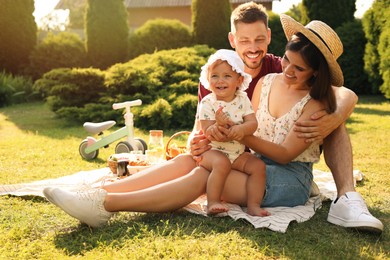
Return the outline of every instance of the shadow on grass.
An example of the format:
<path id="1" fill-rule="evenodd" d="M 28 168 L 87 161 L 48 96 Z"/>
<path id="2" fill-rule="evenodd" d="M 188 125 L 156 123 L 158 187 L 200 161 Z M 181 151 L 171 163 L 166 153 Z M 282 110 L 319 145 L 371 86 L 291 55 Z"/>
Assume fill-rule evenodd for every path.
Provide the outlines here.
<path id="1" fill-rule="evenodd" d="M 235 221 L 228 217 L 220 218 L 208 218 L 184 212 L 160 214 L 145 214 L 123 213 L 113 219 L 109 225 L 93 230 L 84 225 L 79 225 L 76 229 L 59 231 L 54 241 L 57 247 L 66 251 L 70 256 L 81 256 L 103 245 L 118 250 L 124 249 L 129 246 L 129 240 L 136 238 L 138 242 L 144 238 L 149 241 L 166 239 L 169 244 L 173 241 L 193 239 L 202 239 L 219 234 L 226 236 L 229 241 L 231 236 L 231 243 L 241 243 L 240 238 L 250 240 L 253 248 L 263 251 L 264 255 L 273 258 L 287 257 L 293 259 L 300 259 L 305 258 L 318 259 L 328 255 L 332 259 L 344 254 L 349 257 L 343 259 L 358 259 L 360 255 L 360 245 L 370 246 L 375 252 L 379 252 L 381 247 L 385 248 L 381 237 L 376 234 L 359 232 L 330 224 L 326 220 L 330 202 L 326 202 L 321 210 L 320 208 L 312 219 L 303 223 L 292 222 L 285 234 L 274 232 L 267 229 L 256 229 L 250 224 L 243 220 Z M 382 214 L 382 217 L 389 219 L 389 214 Z M 350 243 L 355 246 L 346 246 Z"/>
<path id="2" fill-rule="evenodd" d="M 83 129 L 82 125 L 79 125 L 57 118 L 55 114 L 43 103 L 27 103 L 25 104 L 15 105 L 1 109 L 1 113 L 5 115 L 8 118 L 6 120 L 11 122 L 17 126 L 21 130 L 25 132 L 30 132 L 56 139 L 63 139 L 70 136 L 79 138 L 81 140 L 87 136 L 87 132 Z"/>

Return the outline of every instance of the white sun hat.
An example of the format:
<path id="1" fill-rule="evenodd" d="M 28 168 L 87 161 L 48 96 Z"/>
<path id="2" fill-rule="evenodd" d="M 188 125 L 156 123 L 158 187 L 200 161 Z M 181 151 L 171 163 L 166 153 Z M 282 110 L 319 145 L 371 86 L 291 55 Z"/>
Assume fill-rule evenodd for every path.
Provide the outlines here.
<path id="1" fill-rule="evenodd" d="M 252 78 L 249 74 L 244 72 L 244 64 L 242 60 L 236 52 L 236 51 L 225 49 L 220 49 L 210 56 L 206 64 L 201 68 L 200 79 L 201 84 L 207 89 L 210 89 L 210 85 L 208 79 L 209 66 L 213 64 L 215 61 L 220 60 L 225 61 L 231 66 L 233 70 L 242 75 L 244 79 L 242 83 L 239 87 L 239 90 L 244 91 L 248 88 L 250 82 L 251 82 Z"/>

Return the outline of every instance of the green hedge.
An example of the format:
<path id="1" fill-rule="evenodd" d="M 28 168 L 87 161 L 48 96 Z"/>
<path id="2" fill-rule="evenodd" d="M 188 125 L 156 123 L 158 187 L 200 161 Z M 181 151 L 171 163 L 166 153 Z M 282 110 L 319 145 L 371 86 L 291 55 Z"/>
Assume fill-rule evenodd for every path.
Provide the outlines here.
<path id="1" fill-rule="evenodd" d="M 149 20 L 129 36 L 129 59 L 132 59 L 142 54 L 151 53 L 162 50 L 175 49 L 192 45 L 192 38 L 190 28 L 186 25 L 178 20 L 162 19 L 156 19 L 152 20 Z"/>
<path id="2" fill-rule="evenodd" d="M 49 33 L 40 44 L 36 46 L 30 57 L 30 65 L 27 72 L 32 75 L 36 79 L 40 78 L 45 73 L 56 68 L 70 68 L 85 67 L 87 58 L 84 43 L 77 34 L 68 32 L 62 32 L 56 35 Z"/>
<path id="3" fill-rule="evenodd" d="M 142 106 L 131 109 L 135 116 L 135 126 L 144 129 L 160 128 L 169 129 L 188 129 L 192 128 L 196 111 L 197 101 L 197 92 L 201 65 L 205 64 L 208 58 L 215 50 L 204 45 L 186 47 L 178 49 L 160 51 L 153 54 L 145 54 L 125 63 L 119 63 L 104 71 L 97 69 L 56 69 L 44 74 L 43 78 L 35 82 L 34 89 L 46 99 L 50 107 L 59 117 L 78 122 L 91 121 L 116 120 L 118 124 L 123 124 L 122 111 L 114 111 L 111 103 L 139 99 L 143 101 Z"/>

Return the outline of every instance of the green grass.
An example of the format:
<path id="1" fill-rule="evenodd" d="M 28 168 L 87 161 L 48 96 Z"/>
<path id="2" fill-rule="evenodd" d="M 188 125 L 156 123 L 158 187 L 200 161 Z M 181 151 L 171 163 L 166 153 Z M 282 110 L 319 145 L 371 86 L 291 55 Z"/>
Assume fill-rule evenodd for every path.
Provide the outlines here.
<path id="1" fill-rule="evenodd" d="M 115 216 L 108 226 L 93 230 L 73 219 L 43 198 L 30 196 L 22 197 L 0 196 L 0 259 L 74 259 L 78 258 L 95 259 L 155 259 L 159 258 L 180 259 L 352 259 L 389 259 L 390 255 L 389 229 L 390 221 L 389 177 L 390 169 L 390 137 L 390 103 L 378 97 L 362 97 L 347 125 L 350 133 L 354 150 L 354 168 L 362 170 L 365 175 L 364 181 L 358 184 L 357 190 L 364 196 L 371 212 L 385 224 L 385 231 L 380 235 L 359 232 L 329 224 L 326 220 L 330 202 L 325 202 L 310 221 L 298 224 L 293 222 L 285 235 L 264 229 L 255 229 L 245 221 L 234 221 L 229 218 L 207 218 L 183 212 L 162 214 L 121 213 Z M 106 158 L 114 152 L 114 146 L 101 150 L 98 159 L 91 162 L 82 160 L 78 152 L 78 145 L 87 134 L 81 125 L 72 125 L 55 118 L 46 106 L 39 103 L 14 106 L 0 109 L 0 184 L 11 184 L 53 178 L 71 174 L 83 170 L 89 170 L 106 167 Z M 136 131 L 136 135 L 147 141 L 147 132 Z M 322 160 L 315 168 L 328 170 Z M 172 132 L 165 132 L 165 142 Z"/>

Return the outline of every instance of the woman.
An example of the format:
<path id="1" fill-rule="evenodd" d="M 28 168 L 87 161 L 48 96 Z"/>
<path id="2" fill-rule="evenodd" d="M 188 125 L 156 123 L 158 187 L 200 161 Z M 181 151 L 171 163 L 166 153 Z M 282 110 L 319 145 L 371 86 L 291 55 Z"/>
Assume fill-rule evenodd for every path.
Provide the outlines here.
<path id="1" fill-rule="evenodd" d="M 266 192 L 262 203 L 262 207 L 279 206 L 293 206 L 304 204 L 309 196 L 312 177 L 312 164 L 319 159 L 319 144 L 306 143 L 297 137 L 294 131 L 290 131 L 295 121 L 307 118 L 314 112 L 324 108 L 331 112 L 336 107 L 332 86 L 341 86 L 343 82 L 342 72 L 336 60 L 342 54 L 342 45 L 336 33 L 328 25 L 315 20 L 305 27 L 285 15 L 281 15 L 281 21 L 286 35 L 289 40 L 283 60 L 283 73 L 266 76 L 257 84 L 253 99 L 253 107 L 260 125 L 254 136 L 244 138 L 242 142 L 261 155 L 267 165 L 267 175 Z M 76 192 L 71 192 L 57 188 L 47 188 L 43 191 L 46 198 L 72 216 L 93 227 L 97 227 L 106 223 L 115 211 L 164 212 L 178 209 L 188 204 L 205 193 L 209 172 L 197 166 L 191 155 L 182 155 L 161 165 L 150 168 L 129 178 L 99 188 Z M 248 176 L 244 173 L 232 171 L 227 178 L 221 199 L 227 202 L 245 206 L 247 199 L 246 184 Z M 193 141 L 198 141 L 196 136 Z"/>

